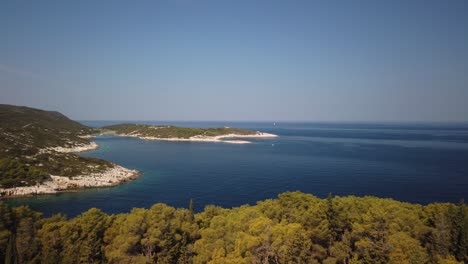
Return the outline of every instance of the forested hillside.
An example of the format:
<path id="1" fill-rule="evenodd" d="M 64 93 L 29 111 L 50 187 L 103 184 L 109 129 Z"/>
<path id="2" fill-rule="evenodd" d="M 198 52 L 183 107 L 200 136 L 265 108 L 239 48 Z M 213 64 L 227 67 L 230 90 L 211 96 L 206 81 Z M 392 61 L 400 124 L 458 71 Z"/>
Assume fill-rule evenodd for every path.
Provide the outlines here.
<path id="1" fill-rule="evenodd" d="M 112 166 L 109 162 L 97 159 L 81 157 L 72 153 L 60 153 L 53 151 L 47 151 L 47 148 L 60 147 L 65 148 L 89 144 L 88 140 L 82 137 L 98 132 L 94 129 L 83 125 L 70 119 L 58 112 L 48 111 L 26 107 L 0 104 L 0 188 L 7 188 L 34 185 L 50 179 L 50 174 L 64 176 L 73 176 L 88 173 L 102 171 L 106 168 Z"/>
<path id="2" fill-rule="evenodd" d="M 156 204 L 149 209 L 134 209 L 128 214 L 107 215 L 98 209 L 92 209 L 75 218 L 67 220 L 63 214 L 45 218 L 25 207 L 10 208 L 0 203 L 0 256 L 7 263 L 328 263 L 461 263 L 468 261 L 468 208 L 463 204 L 430 204 L 425 206 L 372 197 L 339 197 L 320 199 L 312 195 L 295 192 L 282 194 L 276 199 L 262 201 L 253 206 L 245 206 L 229 209 L 209 205 L 200 213 L 194 215 L 192 202 L 188 209 L 176 209 L 163 204 Z"/>

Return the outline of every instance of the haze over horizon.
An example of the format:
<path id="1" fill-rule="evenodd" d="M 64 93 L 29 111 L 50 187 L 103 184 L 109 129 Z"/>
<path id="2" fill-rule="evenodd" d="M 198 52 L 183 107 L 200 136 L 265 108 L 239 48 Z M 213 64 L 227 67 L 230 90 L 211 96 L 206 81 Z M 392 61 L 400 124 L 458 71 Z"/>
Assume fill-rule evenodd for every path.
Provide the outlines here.
<path id="1" fill-rule="evenodd" d="M 111 1 L 2 1 L 0 7 L 0 103 L 20 105 L 58 111 L 75 120 L 103 120 L 266 121 L 451 122 L 468 122 L 468 1 L 360 1 L 359 6 L 353 1 L 168 1 Z"/>

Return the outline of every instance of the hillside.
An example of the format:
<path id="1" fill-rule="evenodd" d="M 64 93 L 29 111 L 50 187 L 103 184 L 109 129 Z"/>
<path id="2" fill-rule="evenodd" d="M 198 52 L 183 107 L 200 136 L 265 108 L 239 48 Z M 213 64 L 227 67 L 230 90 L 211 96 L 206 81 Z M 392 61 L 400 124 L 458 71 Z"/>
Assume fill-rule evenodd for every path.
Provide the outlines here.
<path id="1" fill-rule="evenodd" d="M 93 129 L 70 119 L 58 112 L 46 111 L 27 107 L 8 105 L 0 105 L 0 188 L 6 188 L 35 185 L 51 179 L 49 175 L 57 175 L 70 177 L 87 173 L 100 172 L 107 168 L 112 166 L 109 162 L 97 159 L 81 157 L 72 153 L 62 153 L 56 149 L 64 150 L 91 145 L 85 137 L 97 132 Z"/>
<path id="2" fill-rule="evenodd" d="M 107 130 L 116 134 L 121 135 L 136 135 L 140 137 L 170 138 L 178 138 L 187 139 L 193 137 L 213 137 L 227 135 L 231 134 L 242 135 L 256 135 L 256 131 L 242 129 L 223 127 L 225 128 L 192 128 L 172 126 L 159 126 L 139 124 L 120 124 L 103 127 L 102 129 Z"/>
<path id="3" fill-rule="evenodd" d="M 20 128 L 26 126 L 34 127 L 65 132 L 73 132 L 79 134 L 84 134 L 92 132 L 92 129 L 68 118 L 59 112 L 53 111 L 47 111 L 28 107 L 0 104 L 0 119 L 4 122 L 0 123 L 0 127 L 16 127 Z"/>
<path id="4" fill-rule="evenodd" d="M 246 205 L 229 209 L 209 205 L 200 213 L 194 214 L 192 201 L 188 209 L 178 209 L 159 203 L 148 209 L 135 208 L 129 213 L 108 215 L 94 208 L 75 218 L 67 220 L 65 216 L 58 214 L 47 219 L 26 207 L 9 208 L 0 203 L 0 259 L 5 259 L 7 263 L 217 263 L 275 263 L 376 264 L 425 263 L 454 264 L 468 261 L 468 207 L 463 204 L 436 203 L 425 206 L 372 197 L 332 197 L 320 199 L 312 195 L 298 192 L 287 192 L 279 195 L 277 199 L 262 201 L 253 206 Z"/>
<path id="5" fill-rule="evenodd" d="M 70 119 L 58 112 L 46 111 L 27 107 L 8 105 L 0 105 L 0 156 L 15 156 L 35 153 L 42 148 L 63 146 L 61 147 L 70 147 L 76 145 L 90 143 L 85 139 L 79 137 L 95 133 L 95 130 Z"/>

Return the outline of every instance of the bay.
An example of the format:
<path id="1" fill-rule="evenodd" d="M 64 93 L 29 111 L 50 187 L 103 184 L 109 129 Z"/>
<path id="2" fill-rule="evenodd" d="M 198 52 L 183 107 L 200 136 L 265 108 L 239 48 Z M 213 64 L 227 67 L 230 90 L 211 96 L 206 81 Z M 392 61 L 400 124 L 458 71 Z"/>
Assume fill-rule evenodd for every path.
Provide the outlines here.
<path id="1" fill-rule="evenodd" d="M 213 204 L 228 208 L 276 197 L 279 193 L 297 190 L 324 198 L 331 192 L 335 195 L 369 195 L 424 204 L 435 202 L 457 202 L 468 197 L 468 124 L 378 123 L 315 123 L 271 122 L 194 122 L 130 121 L 134 123 L 166 124 L 190 127 L 221 127 L 226 126 L 250 129 L 277 134 L 279 138 L 269 139 L 252 139 L 252 144 L 235 144 L 219 143 L 146 141 L 134 138 L 101 136 L 92 139 L 100 145 L 99 149 L 81 154 L 85 156 L 102 158 L 126 167 L 140 170 L 143 174 L 137 180 L 111 188 L 95 188 L 57 194 L 15 198 L 4 200 L 12 206 L 26 205 L 47 215 L 62 213 L 73 217 L 95 206 L 108 213 L 128 212 L 135 207 L 147 208 L 156 203 L 162 202 L 175 207 L 188 207 L 190 199 L 194 199 L 196 211 L 202 211 L 205 205 Z M 83 121 L 84 124 L 96 127 L 123 122 L 121 121 Z"/>

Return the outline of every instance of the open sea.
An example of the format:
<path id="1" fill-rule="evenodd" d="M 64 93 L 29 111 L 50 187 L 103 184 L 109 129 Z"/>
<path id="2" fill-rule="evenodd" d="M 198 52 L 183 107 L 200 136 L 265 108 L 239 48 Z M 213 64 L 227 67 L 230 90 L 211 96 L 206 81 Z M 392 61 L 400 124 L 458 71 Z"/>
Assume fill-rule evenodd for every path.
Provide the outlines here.
<path id="1" fill-rule="evenodd" d="M 101 158 L 126 167 L 140 170 L 144 174 L 134 181 L 110 188 L 96 188 L 58 194 L 16 198 L 4 200 L 11 205 L 28 205 L 35 210 L 43 212 L 47 216 L 60 212 L 73 217 L 93 207 L 97 207 L 108 213 L 128 212 L 135 207 L 147 208 L 156 203 L 162 202 L 175 207 L 188 207 L 190 198 L 194 198 L 195 210 L 202 211 L 205 205 L 212 204 L 230 208 L 274 197 L 283 192 L 297 190 L 324 198 L 330 193 L 341 196 L 350 195 L 364 196 L 368 195 L 424 204 L 435 202 L 457 202 L 468 197 L 468 124 L 421 124 L 317 123 L 295 123 L 213 122 L 138 122 L 152 124 L 168 124 L 191 127 L 219 127 L 226 126 L 250 129 L 277 134 L 279 138 L 269 139 L 252 139 L 253 144 L 240 144 L 188 142 L 145 141 L 133 138 L 101 136 L 93 140 L 101 146 L 96 150 L 81 154 L 85 156 Z M 123 121 L 83 121 L 84 124 L 96 127 L 118 123 Z"/>

